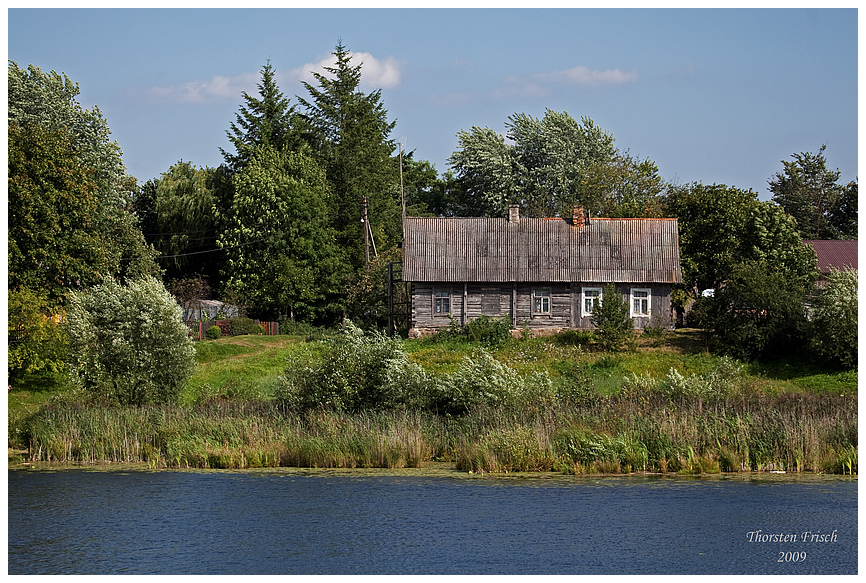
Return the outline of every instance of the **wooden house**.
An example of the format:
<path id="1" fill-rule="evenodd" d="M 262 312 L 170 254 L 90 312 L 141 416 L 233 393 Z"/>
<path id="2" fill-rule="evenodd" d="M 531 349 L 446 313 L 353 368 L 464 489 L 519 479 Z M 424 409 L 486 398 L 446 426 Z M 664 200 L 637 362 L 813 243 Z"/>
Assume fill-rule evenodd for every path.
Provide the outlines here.
<path id="1" fill-rule="evenodd" d="M 681 281 L 677 219 L 634 219 L 586 218 L 579 206 L 569 218 L 520 218 L 518 206 L 510 207 L 509 218 L 407 218 L 404 223 L 404 249 L 402 279 L 411 283 L 411 313 L 410 336 L 424 335 L 455 322 L 462 325 L 482 314 L 493 317 L 510 316 L 513 328 L 528 327 L 537 333 L 592 327 L 591 314 L 601 299 L 605 284 L 612 283 L 627 302 L 637 330 L 652 325 L 671 326 L 671 286 Z"/>

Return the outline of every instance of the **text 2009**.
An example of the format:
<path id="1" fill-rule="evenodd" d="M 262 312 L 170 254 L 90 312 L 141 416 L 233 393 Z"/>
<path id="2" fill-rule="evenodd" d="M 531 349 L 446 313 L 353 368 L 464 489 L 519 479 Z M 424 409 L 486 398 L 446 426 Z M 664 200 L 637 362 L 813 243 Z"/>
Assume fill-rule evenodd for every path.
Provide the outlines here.
<path id="1" fill-rule="evenodd" d="M 806 552 L 804 551 L 802 552 L 779 552 L 779 557 L 777 562 L 805 562 L 806 558 Z"/>

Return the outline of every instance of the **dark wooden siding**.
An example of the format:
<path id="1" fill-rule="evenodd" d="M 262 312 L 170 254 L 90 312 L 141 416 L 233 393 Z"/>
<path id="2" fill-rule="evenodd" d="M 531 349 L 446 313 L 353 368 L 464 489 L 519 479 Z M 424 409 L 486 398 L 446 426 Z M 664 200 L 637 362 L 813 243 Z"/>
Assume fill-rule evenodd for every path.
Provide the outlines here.
<path id="1" fill-rule="evenodd" d="M 444 328 L 451 324 L 451 317 L 458 324 L 463 324 L 483 314 L 492 317 L 512 317 L 512 327 L 519 328 L 525 326 L 536 329 L 593 328 L 591 317 L 581 317 L 582 288 L 603 288 L 606 283 L 590 282 L 579 284 L 522 283 L 516 284 L 487 283 L 482 284 L 451 285 L 425 282 L 412 284 L 412 328 Z M 634 317 L 635 329 L 642 329 L 648 325 L 669 327 L 671 321 L 670 284 L 652 284 L 636 283 L 616 285 L 617 292 L 626 302 L 630 302 L 630 289 L 635 288 L 649 288 L 651 292 L 651 317 Z M 533 314 L 533 290 L 539 288 L 548 289 L 550 293 L 551 309 L 549 315 Z M 437 290 L 451 290 L 451 316 L 435 314 L 433 310 L 433 293 Z"/>

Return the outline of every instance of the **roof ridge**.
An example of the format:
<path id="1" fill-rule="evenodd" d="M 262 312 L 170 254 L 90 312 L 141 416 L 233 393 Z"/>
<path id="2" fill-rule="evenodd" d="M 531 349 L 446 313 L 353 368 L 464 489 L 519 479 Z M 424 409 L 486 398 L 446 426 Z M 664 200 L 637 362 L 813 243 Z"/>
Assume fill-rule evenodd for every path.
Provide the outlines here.
<path id="1" fill-rule="evenodd" d="M 599 220 L 608 221 L 678 221 L 677 217 L 588 217 L 588 222 Z M 440 220 L 497 220 L 508 221 L 508 217 L 455 217 L 406 217 L 407 220 L 411 219 Z M 519 221 L 536 220 L 558 220 L 571 221 L 571 217 L 521 217 Z"/>

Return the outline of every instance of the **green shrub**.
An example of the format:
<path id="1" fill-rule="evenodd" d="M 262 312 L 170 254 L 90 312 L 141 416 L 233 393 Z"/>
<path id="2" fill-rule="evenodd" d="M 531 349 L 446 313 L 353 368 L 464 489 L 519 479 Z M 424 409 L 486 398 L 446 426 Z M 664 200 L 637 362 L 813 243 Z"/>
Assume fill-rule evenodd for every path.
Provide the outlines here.
<path id="1" fill-rule="evenodd" d="M 432 382 L 429 389 L 431 396 L 430 407 L 439 412 L 457 415 L 463 414 L 482 407 L 508 407 L 525 412 L 530 410 L 537 411 L 553 403 L 557 398 L 557 392 L 547 372 L 537 372 L 522 376 L 514 369 L 498 361 L 486 350 L 479 348 L 464 359 L 457 371 L 436 382 Z"/>
<path id="2" fill-rule="evenodd" d="M 686 316 L 686 325 L 689 327 L 703 329 L 710 325 L 710 309 L 714 298 L 701 296 L 695 300 Z"/>
<path id="3" fill-rule="evenodd" d="M 807 345 L 806 329 L 807 325 L 804 302 L 805 288 L 777 267 L 766 262 L 751 261 L 735 266 L 724 286 L 716 292 L 708 311 L 709 323 L 713 333 L 730 355 L 747 360 L 798 355 Z"/>
<path id="4" fill-rule="evenodd" d="M 579 330 L 569 329 L 558 333 L 555 337 L 556 342 L 564 345 L 575 346 L 586 346 L 596 341 L 596 336 L 594 330 Z"/>
<path id="5" fill-rule="evenodd" d="M 657 393 L 668 398 L 698 398 L 703 399 L 721 397 L 734 393 L 743 387 L 746 378 L 743 365 L 735 360 L 728 357 L 721 357 L 713 368 L 704 374 L 698 375 L 684 375 L 674 368 L 670 368 L 666 376 L 659 379 L 654 378 L 647 374 L 633 374 L 625 377 L 621 392 L 622 396 L 633 396 L 649 393 Z"/>
<path id="6" fill-rule="evenodd" d="M 265 331 L 263 326 L 259 324 L 256 324 L 253 328 L 253 329 L 252 333 L 258 335 L 263 335 Z"/>
<path id="7" fill-rule="evenodd" d="M 393 407 L 404 402 L 403 387 L 393 382 L 387 382 L 390 369 L 408 360 L 400 339 L 389 337 L 379 332 L 366 334 L 348 320 L 342 332 L 336 339 L 327 343 L 323 351 L 317 354 L 308 350 L 306 355 L 291 360 L 276 391 L 278 399 L 291 406 L 306 409 L 321 407 L 350 411 Z"/>
<path id="8" fill-rule="evenodd" d="M 596 333 L 602 349 L 606 351 L 617 352 L 621 350 L 622 346 L 633 332 L 634 324 L 629 314 L 628 304 L 616 290 L 614 284 L 607 284 L 603 290 L 600 305 L 593 310 L 592 322 L 596 327 Z"/>
<path id="9" fill-rule="evenodd" d="M 334 330 L 318 326 L 305 322 L 301 322 L 282 317 L 279 321 L 279 331 L 281 335 L 299 336 L 304 337 L 306 341 L 314 341 L 334 338 L 335 334 Z"/>
<path id="10" fill-rule="evenodd" d="M 221 331 L 219 327 L 214 325 L 207 330 L 205 334 L 208 340 L 213 340 L 217 339 L 221 337 Z"/>
<path id="11" fill-rule="evenodd" d="M 9 382 L 17 384 L 25 376 L 43 372 L 58 373 L 64 371 L 67 347 L 66 334 L 60 325 L 55 322 L 55 317 L 59 312 L 59 307 L 50 305 L 45 294 L 23 288 L 18 290 L 10 290 L 8 294 L 8 364 Z"/>
<path id="12" fill-rule="evenodd" d="M 498 346 L 511 338 L 511 321 L 509 316 L 503 316 L 499 318 L 495 318 L 484 315 L 481 315 L 476 318 L 468 322 L 465 327 L 467 336 L 473 341 L 489 346 Z"/>
<path id="13" fill-rule="evenodd" d="M 230 335 L 234 336 L 254 334 L 256 333 L 255 329 L 256 325 L 252 319 L 248 318 L 237 317 L 229 319 L 230 331 Z"/>
<path id="14" fill-rule="evenodd" d="M 663 346 L 666 335 L 666 330 L 661 326 L 648 325 L 643 329 L 642 336 L 651 341 L 652 346 Z"/>
<path id="15" fill-rule="evenodd" d="M 456 341 L 473 342 L 482 344 L 491 347 L 499 346 L 511 338 L 511 320 L 509 316 L 503 316 L 499 318 L 495 318 L 485 315 L 481 315 L 461 327 L 452 317 L 449 328 L 439 331 L 435 337 L 438 342 Z"/>
<path id="16" fill-rule="evenodd" d="M 817 300 L 812 321 L 812 335 L 811 342 L 813 347 L 819 355 L 833 363 L 848 369 L 856 368 L 858 356 L 858 301 L 857 297 L 858 275 L 857 270 L 833 271 L 828 278 L 828 284 Z"/>
<path id="17" fill-rule="evenodd" d="M 174 401 L 195 368 L 195 350 L 182 319 L 182 312 L 172 295 L 154 277 L 145 277 L 122 286 L 109 277 L 103 284 L 86 291 L 71 292 L 67 309 L 67 327 L 70 342 L 69 365 L 72 382 L 91 393 L 125 404 L 140 405 L 147 403 Z"/>
<path id="18" fill-rule="evenodd" d="M 521 381 L 516 371 L 497 361 L 486 350 L 480 349 L 464 360 L 457 371 L 443 382 L 440 389 L 439 407 L 450 413 L 464 413 L 480 405 L 504 405 L 513 402 L 517 393 L 521 387 Z"/>

